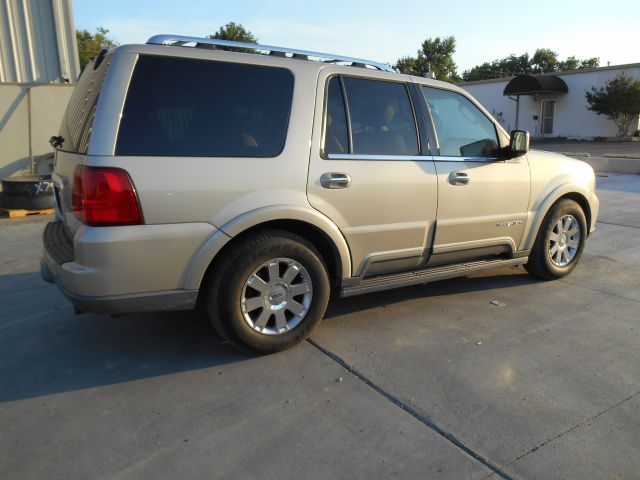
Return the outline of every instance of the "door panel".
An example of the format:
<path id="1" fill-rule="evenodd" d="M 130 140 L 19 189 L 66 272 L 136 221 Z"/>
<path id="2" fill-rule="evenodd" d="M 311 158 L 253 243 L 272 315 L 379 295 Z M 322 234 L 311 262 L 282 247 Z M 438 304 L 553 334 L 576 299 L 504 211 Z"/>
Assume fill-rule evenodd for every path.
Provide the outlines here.
<path id="1" fill-rule="evenodd" d="M 430 156 L 408 155 L 395 155 L 389 149 L 382 154 L 369 153 L 353 153 L 353 135 L 362 144 L 367 141 L 367 148 L 387 148 L 381 139 L 388 138 L 399 148 L 415 149 L 415 145 L 408 137 L 408 124 L 400 116 L 406 107 L 397 105 L 397 100 L 384 104 L 385 98 L 376 98 L 374 88 L 366 98 L 372 98 L 366 109 L 359 109 L 357 97 L 344 95 L 350 114 L 348 148 L 345 148 L 344 133 L 335 126 L 343 124 L 340 101 L 324 100 L 328 78 L 339 69 L 328 68 L 320 73 L 316 103 L 320 108 L 316 109 L 310 159 L 307 193 L 310 204 L 330 218 L 341 230 L 350 248 L 354 276 L 379 274 L 416 267 L 424 261 L 430 250 L 437 205 L 437 178 L 434 164 Z M 394 75 L 381 72 L 367 72 L 367 79 L 391 80 Z M 328 177 L 342 179 L 347 174 L 350 180 L 331 188 Z M 381 103 L 380 115 L 376 116 L 375 107 Z M 375 117 L 368 126 L 368 117 Z M 411 108 L 407 90 L 407 105 Z M 388 112 L 391 103 L 394 113 Z M 324 105 L 330 114 L 326 117 Z"/>
<path id="2" fill-rule="evenodd" d="M 528 164 L 525 155 L 517 159 L 506 161 L 449 161 L 436 159 L 435 163 L 438 179 L 439 189 L 438 216 L 433 253 L 436 254 L 494 246 L 508 246 L 508 251 L 515 250 L 522 237 L 527 218 L 527 207 L 530 193 Z M 450 180 L 452 173 L 466 173 L 469 183 L 461 185 L 453 185 Z M 461 257 L 474 256 L 472 251 L 468 255 L 462 254 Z"/>
<path id="3" fill-rule="evenodd" d="M 354 275 L 363 274 L 363 267 L 379 262 L 386 264 L 388 268 L 374 268 L 377 273 L 419 265 L 431 238 L 427 234 L 435 220 L 437 200 L 437 181 L 433 162 L 413 160 L 370 160 L 366 159 L 340 160 L 324 160 L 319 155 L 311 160 L 308 188 L 308 196 L 310 204 L 333 220 L 345 236 L 351 252 Z M 320 178 L 327 171 L 344 172 L 351 176 L 351 186 L 341 189 L 328 189 L 321 187 Z"/>

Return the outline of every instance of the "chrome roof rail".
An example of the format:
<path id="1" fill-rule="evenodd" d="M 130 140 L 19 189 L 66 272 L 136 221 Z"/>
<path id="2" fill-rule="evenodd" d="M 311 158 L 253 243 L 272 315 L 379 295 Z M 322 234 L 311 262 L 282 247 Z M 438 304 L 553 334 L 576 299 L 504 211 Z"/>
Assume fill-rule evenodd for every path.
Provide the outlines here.
<path id="1" fill-rule="evenodd" d="M 289 58 L 304 59 L 317 59 L 322 62 L 329 63 L 349 63 L 353 66 L 378 69 L 384 71 L 395 72 L 389 65 L 369 60 L 304 50 L 251 43 L 209 38 L 192 37 L 186 36 L 162 34 L 151 37 L 146 43 L 156 45 L 179 46 L 185 46 L 192 43 L 195 48 L 207 45 L 258 50 L 258 52 L 267 52 L 272 55 Z M 292 56 L 287 57 L 288 54 Z"/>

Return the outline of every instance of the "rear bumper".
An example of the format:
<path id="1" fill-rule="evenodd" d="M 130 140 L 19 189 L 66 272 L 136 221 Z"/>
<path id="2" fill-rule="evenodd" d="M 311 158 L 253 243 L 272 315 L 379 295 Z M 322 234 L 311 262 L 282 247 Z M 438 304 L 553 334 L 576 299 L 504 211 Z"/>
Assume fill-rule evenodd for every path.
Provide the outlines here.
<path id="1" fill-rule="evenodd" d="M 176 290 L 108 296 L 89 296 L 77 295 L 66 289 L 59 276 L 55 276 L 49 268 L 49 263 L 43 258 L 41 262 L 41 272 L 43 280 L 56 284 L 64 295 L 79 311 L 84 312 L 118 314 L 180 310 L 190 310 L 195 308 L 198 294 L 198 290 Z"/>
<path id="2" fill-rule="evenodd" d="M 215 229 L 207 224 L 153 225 L 129 227 L 81 227 L 72 235 L 61 222 L 47 224 L 43 237 L 44 251 L 40 266 L 43 280 L 56 284 L 73 305 L 82 311 L 114 314 L 194 309 L 199 291 L 181 288 L 185 272 L 194 253 Z"/>

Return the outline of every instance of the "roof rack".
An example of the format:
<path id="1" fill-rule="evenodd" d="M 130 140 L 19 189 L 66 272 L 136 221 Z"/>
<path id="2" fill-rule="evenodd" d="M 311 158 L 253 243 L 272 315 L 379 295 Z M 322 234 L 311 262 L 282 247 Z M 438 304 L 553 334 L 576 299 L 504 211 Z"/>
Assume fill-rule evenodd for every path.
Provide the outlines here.
<path id="1" fill-rule="evenodd" d="M 273 46 L 244 42 L 233 41 L 218 39 L 163 34 L 151 37 L 146 43 L 148 44 L 174 46 L 186 46 L 190 44 L 197 48 L 211 48 L 217 46 L 247 49 L 251 49 L 259 52 L 265 52 L 270 55 L 288 58 L 292 58 L 308 60 L 315 60 L 327 63 L 347 63 L 357 67 L 377 69 L 383 71 L 395 72 L 389 65 L 364 59 L 336 55 L 325 53 Z"/>

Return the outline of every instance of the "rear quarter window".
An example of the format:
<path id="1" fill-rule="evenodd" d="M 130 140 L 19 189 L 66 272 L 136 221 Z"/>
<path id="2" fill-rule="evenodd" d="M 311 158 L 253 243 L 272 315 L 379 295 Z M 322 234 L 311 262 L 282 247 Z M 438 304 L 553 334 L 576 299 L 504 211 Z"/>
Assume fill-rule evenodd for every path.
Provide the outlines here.
<path id="1" fill-rule="evenodd" d="M 112 58 L 113 52 L 102 51 L 93 61 L 85 66 L 75 87 L 66 109 L 60 129 L 62 140 L 61 150 L 84 154 L 88 152 L 98 100 Z"/>
<path id="2" fill-rule="evenodd" d="M 294 77 L 288 69 L 223 62 L 146 55 L 138 58 L 124 107 L 116 147 L 116 155 L 164 156 L 259 157 L 275 157 L 282 151 L 285 142 L 292 100 Z"/>

